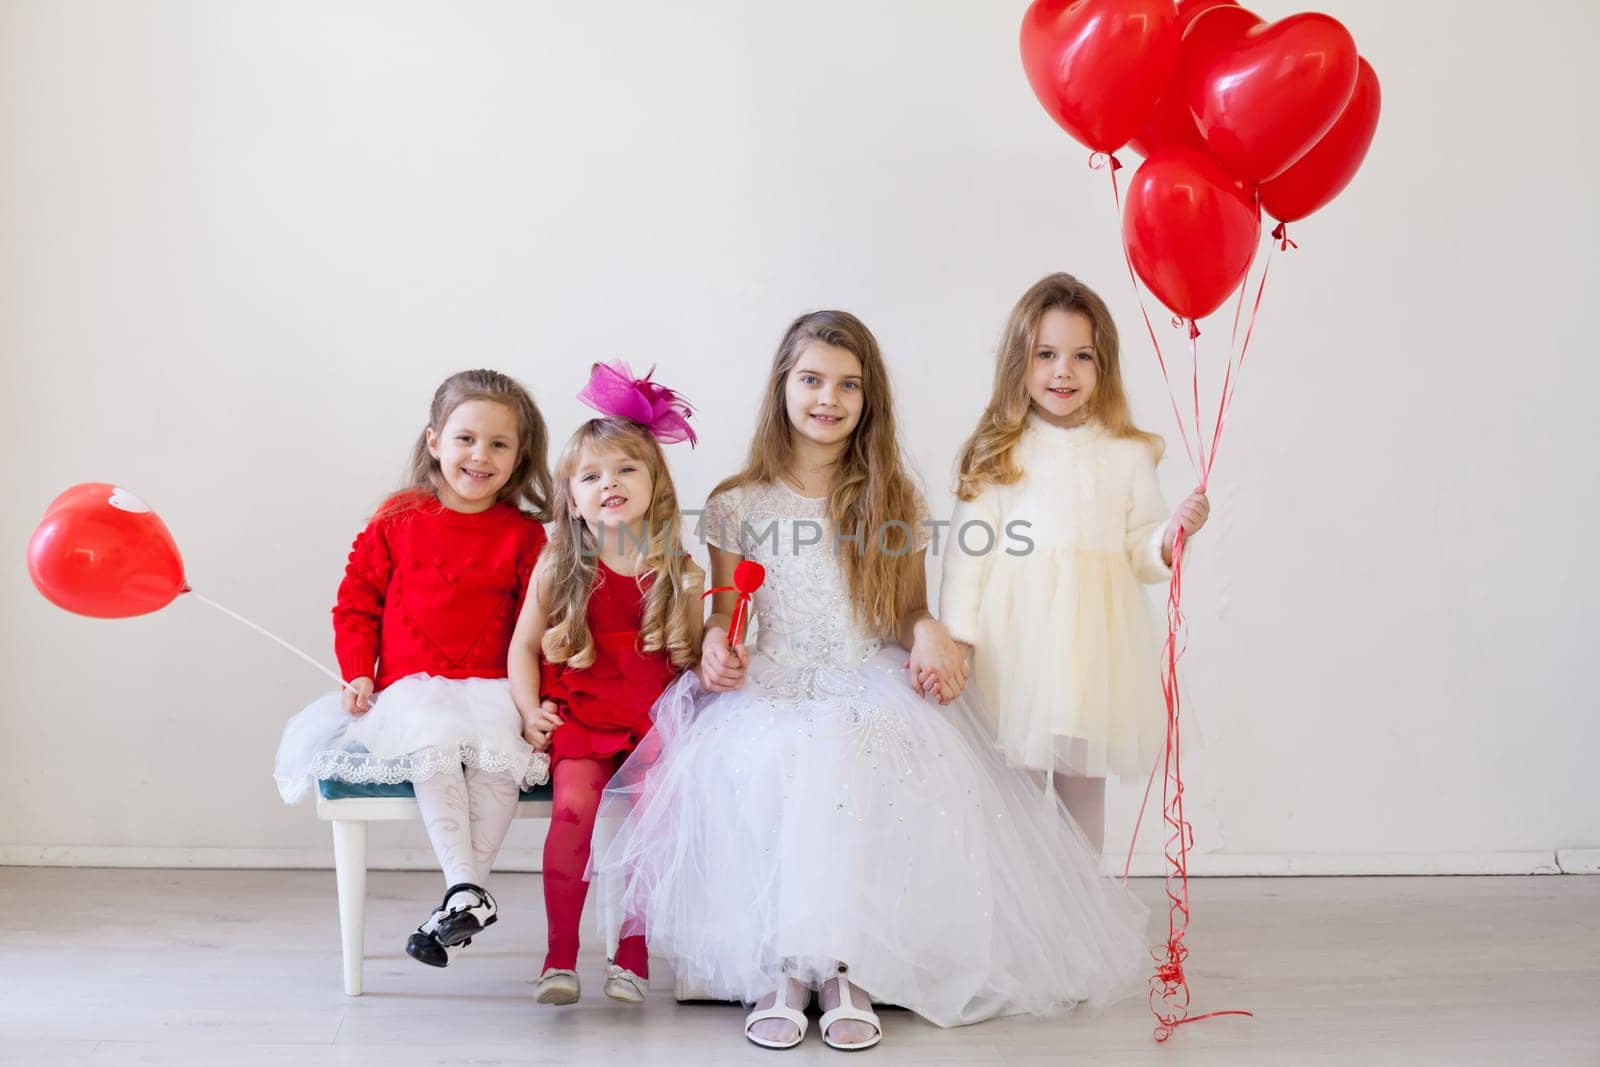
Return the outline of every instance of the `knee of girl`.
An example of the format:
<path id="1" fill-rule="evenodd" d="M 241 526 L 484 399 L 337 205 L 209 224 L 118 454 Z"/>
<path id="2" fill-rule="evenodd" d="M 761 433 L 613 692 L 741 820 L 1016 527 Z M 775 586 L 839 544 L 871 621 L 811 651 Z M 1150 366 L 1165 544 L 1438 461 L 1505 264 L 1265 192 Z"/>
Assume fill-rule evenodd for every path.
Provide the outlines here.
<path id="1" fill-rule="evenodd" d="M 580 826 L 592 826 L 596 819 L 598 805 L 596 797 L 592 803 L 572 803 L 566 799 L 558 800 L 553 807 L 551 816 L 552 822 Z"/>
<path id="2" fill-rule="evenodd" d="M 553 798 L 552 821 L 557 822 L 593 825 L 596 818 L 604 784 L 592 785 L 588 783 L 575 784 L 562 783 L 556 790 Z"/>

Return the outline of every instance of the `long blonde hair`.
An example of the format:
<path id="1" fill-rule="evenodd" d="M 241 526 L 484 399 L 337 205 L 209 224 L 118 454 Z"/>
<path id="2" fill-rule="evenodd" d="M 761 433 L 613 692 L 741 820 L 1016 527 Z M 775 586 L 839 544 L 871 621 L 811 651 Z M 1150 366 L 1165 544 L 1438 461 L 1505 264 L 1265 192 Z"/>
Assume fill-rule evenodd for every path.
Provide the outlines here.
<path id="1" fill-rule="evenodd" d="M 911 606 L 922 557 L 915 549 L 915 528 L 920 519 L 920 496 L 906 469 L 897 435 L 887 370 L 875 337 L 859 319 L 845 311 L 823 310 L 800 316 L 788 328 L 776 352 L 745 469 L 718 484 L 712 496 L 745 484 L 775 484 L 788 478 L 794 461 L 794 430 L 787 415 L 786 390 L 788 378 L 805 347 L 816 340 L 849 351 L 861 362 L 863 403 L 860 418 L 835 468 L 826 506 L 837 535 L 860 536 L 854 552 L 839 553 L 857 619 L 875 629 L 892 634 Z"/>
<path id="2" fill-rule="evenodd" d="M 544 418 L 526 389 L 516 380 L 495 370 L 479 369 L 459 372 L 446 379 L 436 390 L 430 407 L 428 427 L 440 434 L 451 413 L 463 403 L 480 399 L 501 404 L 513 412 L 518 425 L 516 463 L 508 480 L 496 496 L 496 503 L 511 503 L 543 523 L 550 519 L 551 477 L 548 465 L 548 433 Z M 401 489 L 380 508 L 380 515 L 398 512 L 437 494 L 442 482 L 439 461 L 430 454 L 426 428 L 418 437 L 408 461 Z"/>
<path id="3" fill-rule="evenodd" d="M 652 434 L 637 423 L 621 418 L 593 418 L 579 427 L 560 454 L 555 467 L 552 534 L 536 565 L 533 585 L 546 609 L 547 626 L 540 646 L 546 659 L 582 670 L 594 664 L 597 649 L 587 619 L 588 602 L 597 578 L 597 548 L 593 534 L 575 508 L 570 483 L 585 448 L 619 452 L 645 466 L 654 484 L 644 523 L 648 539 L 643 548 L 643 565 L 637 580 L 643 582 L 646 575 L 655 576 L 646 593 L 640 628 L 639 650 L 647 654 L 665 650 L 674 668 L 684 669 L 694 658 L 688 617 L 683 602 L 684 555 L 677 495 L 661 447 Z"/>
<path id="4" fill-rule="evenodd" d="M 1159 437 L 1136 428 L 1132 420 L 1120 370 L 1119 338 L 1115 324 L 1103 299 L 1073 276 L 1057 272 L 1038 281 L 1021 297 L 1010 313 L 998 348 L 992 396 L 975 429 L 960 451 L 957 497 L 972 501 L 986 486 L 1014 484 L 1024 474 L 1014 463 L 1014 451 L 1023 433 L 1032 404 L 1026 382 L 1029 363 L 1037 347 L 1040 323 L 1047 311 L 1079 312 L 1091 321 L 1097 380 L 1086 415 L 1111 435 L 1146 442 L 1158 462 L 1163 448 Z"/>

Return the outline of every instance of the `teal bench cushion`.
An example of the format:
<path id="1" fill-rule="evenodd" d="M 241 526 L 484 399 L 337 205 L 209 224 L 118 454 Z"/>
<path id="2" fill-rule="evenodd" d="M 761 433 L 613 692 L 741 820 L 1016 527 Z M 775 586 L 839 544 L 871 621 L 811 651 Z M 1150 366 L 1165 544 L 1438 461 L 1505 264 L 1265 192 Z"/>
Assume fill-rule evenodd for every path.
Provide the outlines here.
<path id="1" fill-rule="evenodd" d="M 317 782 L 319 794 L 326 799 L 389 797 L 413 798 L 415 794 L 411 783 L 381 784 L 354 783 L 324 779 Z M 547 783 L 521 792 L 520 800 L 551 800 L 553 795 L 552 785 Z"/>

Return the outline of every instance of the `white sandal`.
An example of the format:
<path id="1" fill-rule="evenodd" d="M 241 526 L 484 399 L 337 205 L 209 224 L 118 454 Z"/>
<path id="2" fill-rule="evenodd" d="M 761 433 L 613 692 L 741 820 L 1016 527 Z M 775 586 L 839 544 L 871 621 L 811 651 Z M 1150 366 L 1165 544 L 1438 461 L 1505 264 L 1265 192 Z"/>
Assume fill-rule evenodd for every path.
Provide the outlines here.
<path id="1" fill-rule="evenodd" d="M 582 991 L 576 970 L 551 968 L 546 970 L 539 978 L 536 988 L 536 1002 L 541 1004 L 568 1005 L 578 1002 Z"/>
<path id="2" fill-rule="evenodd" d="M 829 1047 L 844 1051 L 856 1051 L 868 1049 L 879 1043 L 882 1037 L 881 1019 L 871 1010 L 870 999 L 865 1009 L 857 1008 L 854 1004 L 849 980 L 843 973 L 829 980 L 839 982 L 839 1005 L 821 1016 L 819 1027 L 825 1042 Z M 828 1033 L 833 1024 L 841 1021 L 854 1021 L 866 1023 L 874 1028 L 874 1034 L 865 1041 L 854 1043 L 835 1042 Z"/>
<path id="3" fill-rule="evenodd" d="M 775 994 L 774 1004 L 768 1008 L 752 1010 L 746 1017 L 745 1034 L 748 1040 L 761 1047 L 771 1049 L 788 1049 L 799 1045 L 806 1035 L 809 1023 L 805 1014 L 785 1003 L 790 980 L 787 976 L 782 976 Z M 797 1028 L 797 1035 L 791 1041 L 775 1041 L 756 1036 L 751 1030 L 759 1023 L 770 1020 L 786 1020 Z"/>

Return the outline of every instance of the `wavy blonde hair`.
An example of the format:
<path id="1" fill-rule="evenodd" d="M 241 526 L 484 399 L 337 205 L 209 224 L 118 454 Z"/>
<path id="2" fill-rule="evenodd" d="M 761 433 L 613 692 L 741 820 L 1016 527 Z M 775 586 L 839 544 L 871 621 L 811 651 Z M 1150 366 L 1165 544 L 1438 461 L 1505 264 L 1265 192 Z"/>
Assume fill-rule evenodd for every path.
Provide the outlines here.
<path id="1" fill-rule="evenodd" d="M 794 430 L 788 419 L 786 397 L 787 381 L 805 347 L 817 341 L 849 351 L 861 362 L 863 403 L 860 418 L 834 471 L 826 507 L 836 532 L 855 531 L 862 535 L 856 552 L 841 553 L 843 569 L 858 619 L 870 627 L 892 634 L 910 608 L 921 555 L 915 551 L 915 526 L 921 519 L 919 494 L 906 469 L 896 430 L 887 370 L 876 338 L 859 319 L 845 311 L 823 310 L 800 316 L 788 328 L 776 352 L 745 469 L 718 484 L 711 496 L 745 484 L 774 484 L 788 477 L 794 460 Z M 906 527 L 886 525 L 897 521 Z"/>
<path id="2" fill-rule="evenodd" d="M 543 523 L 550 519 L 551 477 L 548 465 L 548 432 L 544 419 L 527 390 L 513 378 L 494 370 L 476 369 L 455 373 L 438 386 L 430 406 L 428 427 L 441 434 L 448 417 L 463 403 L 476 400 L 492 401 L 508 408 L 517 420 L 517 460 L 509 478 L 497 495 L 495 503 L 511 503 Z M 418 437 L 407 464 L 400 491 L 390 497 L 378 512 L 393 515 L 437 495 L 442 479 L 439 462 L 429 453 L 426 428 Z"/>
<path id="3" fill-rule="evenodd" d="M 1037 348 L 1040 322 L 1050 310 L 1081 313 L 1091 321 L 1097 379 L 1086 415 L 1113 436 L 1144 441 L 1158 462 L 1164 446 L 1159 436 L 1140 430 L 1132 420 L 1120 370 L 1120 345 L 1117 329 L 1105 302 L 1090 288 L 1069 274 L 1056 273 L 1039 280 L 1021 297 L 1011 311 L 998 347 L 992 396 L 975 429 L 959 454 L 958 498 L 971 501 L 988 485 L 1013 485 L 1024 473 L 1014 462 L 1014 453 L 1032 406 L 1026 383 L 1028 366 Z"/>
<path id="4" fill-rule="evenodd" d="M 552 534 L 535 567 L 534 586 L 546 607 L 547 626 L 540 647 L 547 660 L 583 669 L 593 665 L 597 654 L 587 618 L 588 603 L 597 578 L 597 549 L 594 536 L 575 508 L 570 482 L 586 449 L 619 453 L 644 465 L 652 479 L 652 494 L 644 522 L 649 541 L 643 546 L 643 566 L 637 580 L 655 576 L 646 593 L 640 628 L 639 650 L 647 654 L 665 650 L 674 669 L 685 669 L 695 657 L 684 599 L 684 554 L 677 495 L 660 445 L 649 431 L 629 419 L 596 417 L 583 424 L 566 444 L 555 465 Z"/>

